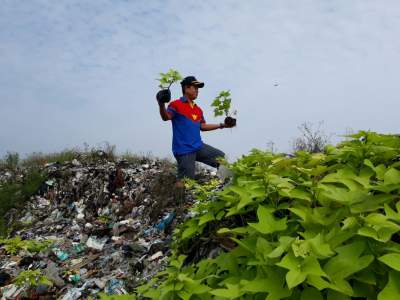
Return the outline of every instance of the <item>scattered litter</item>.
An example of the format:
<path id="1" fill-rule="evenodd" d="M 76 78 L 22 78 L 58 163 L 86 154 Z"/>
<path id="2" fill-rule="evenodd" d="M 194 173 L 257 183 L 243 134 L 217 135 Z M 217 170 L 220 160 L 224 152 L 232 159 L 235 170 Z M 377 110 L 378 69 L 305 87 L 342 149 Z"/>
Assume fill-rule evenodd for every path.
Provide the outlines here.
<path id="1" fill-rule="evenodd" d="M 165 168 L 165 162 L 144 160 L 134 163 L 123 161 L 117 163 L 101 160 L 97 163 L 87 162 L 84 157 L 63 163 L 48 163 L 42 169 L 48 174 L 48 178 L 37 193 L 21 211 L 16 211 L 11 217 L 24 225 L 10 233 L 10 238 L 18 236 L 23 240 L 27 239 L 40 241 L 51 240 L 53 244 L 36 255 L 23 249 L 13 256 L 5 252 L 4 246 L 0 246 L 0 286 L 3 299 L 28 299 L 35 298 L 71 300 L 86 299 L 101 291 L 111 295 L 126 294 L 165 268 L 170 251 L 173 230 L 177 224 L 189 216 L 187 209 L 180 209 L 174 199 L 175 171 Z M 53 285 L 49 286 L 40 284 L 33 289 L 21 288 L 11 283 L 23 270 L 39 270 Z M 0 170 L 0 184 L 11 181 L 13 176 L 22 176 Z M 208 170 L 204 170 L 204 180 L 214 178 Z M 186 203 L 194 203 L 193 197 L 189 192 L 186 196 Z M 100 158 L 107 155 L 98 152 Z"/>

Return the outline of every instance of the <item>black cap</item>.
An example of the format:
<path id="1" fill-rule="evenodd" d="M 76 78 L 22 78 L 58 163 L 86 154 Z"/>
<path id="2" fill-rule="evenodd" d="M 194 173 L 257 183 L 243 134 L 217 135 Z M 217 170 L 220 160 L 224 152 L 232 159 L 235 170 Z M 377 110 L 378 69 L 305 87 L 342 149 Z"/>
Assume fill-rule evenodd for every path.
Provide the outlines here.
<path id="1" fill-rule="evenodd" d="M 196 86 L 200 88 L 203 88 L 204 86 L 204 82 L 201 82 L 197 80 L 194 76 L 187 76 L 181 81 L 181 85 L 184 86 L 192 85 Z"/>

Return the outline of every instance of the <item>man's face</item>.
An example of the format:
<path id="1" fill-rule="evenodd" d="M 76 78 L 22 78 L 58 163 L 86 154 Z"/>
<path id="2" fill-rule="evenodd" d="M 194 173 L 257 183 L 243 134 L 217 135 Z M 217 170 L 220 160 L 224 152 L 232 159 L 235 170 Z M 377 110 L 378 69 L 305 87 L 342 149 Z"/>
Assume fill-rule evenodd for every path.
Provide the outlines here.
<path id="1" fill-rule="evenodd" d="M 193 85 L 189 85 L 191 86 L 186 86 L 185 89 L 186 96 L 191 100 L 195 100 L 197 98 L 198 94 L 198 87 Z"/>

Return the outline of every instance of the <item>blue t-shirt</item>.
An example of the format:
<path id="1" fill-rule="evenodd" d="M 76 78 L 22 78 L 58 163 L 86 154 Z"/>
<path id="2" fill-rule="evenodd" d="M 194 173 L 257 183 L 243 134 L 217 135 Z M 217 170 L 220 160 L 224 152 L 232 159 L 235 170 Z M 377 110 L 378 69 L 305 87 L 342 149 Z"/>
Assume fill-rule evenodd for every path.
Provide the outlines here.
<path id="1" fill-rule="evenodd" d="M 197 104 L 193 103 L 193 107 L 185 97 L 182 97 L 171 102 L 168 106 L 167 111 L 172 117 L 171 122 L 172 120 L 173 133 L 172 150 L 174 155 L 179 155 L 191 153 L 199 150 L 203 144 L 200 134 L 200 129 L 201 123 L 205 123 L 202 110 Z"/>

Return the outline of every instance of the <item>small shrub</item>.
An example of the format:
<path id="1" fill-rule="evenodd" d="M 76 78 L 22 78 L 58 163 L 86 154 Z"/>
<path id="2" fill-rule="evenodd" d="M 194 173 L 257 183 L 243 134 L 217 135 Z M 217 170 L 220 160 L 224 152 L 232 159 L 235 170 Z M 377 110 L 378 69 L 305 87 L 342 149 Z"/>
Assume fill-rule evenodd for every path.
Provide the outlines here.
<path id="1" fill-rule="evenodd" d="M 63 163 L 67 161 L 71 161 L 74 159 L 79 157 L 79 151 L 75 149 L 67 149 L 60 152 L 58 152 L 46 154 L 39 152 L 35 152 L 27 156 L 22 162 L 22 166 L 29 168 L 38 168 L 42 167 L 46 164 L 48 163 L 52 163 L 56 162 Z"/>
<path id="2" fill-rule="evenodd" d="M 49 279 L 49 278 L 41 274 L 40 270 L 25 270 L 21 272 L 20 272 L 18 276 L 14 279 L 14 282 L 17 286 L 34 287 L 38 286 L 39 284 L 44 285 L 52 286 L 53 284 Z"/>
<path id="3" fill-rule="evenodd" d="M 33 195 L 37 192 L 40 186 L 46 179 L 46 175 L 43 174 L 37 171 L 33 171 L 27 175 L 22 183 L 11 183 L 0 187 L 0 236 L 4 236 L 7 232 L 6 217 L 7 212 L 14 208 L 19 208 L 23 206 L 30 198 Z"/>
<path id="4" fill-rule="evenodd" d="M 133 153 L 129 151 L 127 151 L 121 155 L 120 156 L 119 158 L 128 162 L 128 163 L 135 164 L 140 164 L 143 159 L 143 156 L 136 154 Z"/>
<path id="5" fill-rule="evenodd" d="M 0 166 L 7 169 L 11 170 L 15 170 L 18 167 L 19 163 L 19 154 L 16 152 L 7 152 L 7 153 L 1 161 Z"/>
<path id="6" fill-rule="evenodd" d="M 84 154 L 90 162 L 105 161 L 115 161 L 117 157 L 116 152 L 116 146 L 111 144 L 110 143 L 106 141 L 101 145 L 99 145 L 90 149 L 86 146 L 87 147 Z"/>
<path id="7" fill-rule="evenodd" d="M 9 254 L 16 255 L 20 250 L 24 250 L 28 251 L 32 253 L 38 253 L 43 251 L 49 248 L 53 241 L 49 240 L 40 241 L 34 240 L 23 240 L 18 236 L 15 237 L 10 239 L 2 239 L 0 240 L 0 244 L 3 244 L 4 246 L 5 251 Z"/>

